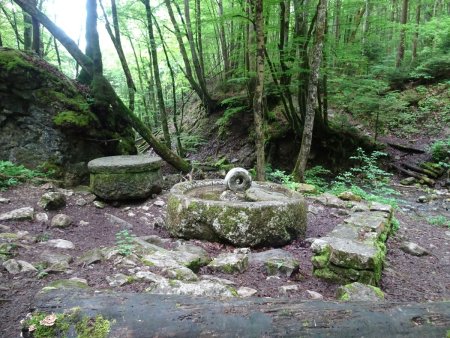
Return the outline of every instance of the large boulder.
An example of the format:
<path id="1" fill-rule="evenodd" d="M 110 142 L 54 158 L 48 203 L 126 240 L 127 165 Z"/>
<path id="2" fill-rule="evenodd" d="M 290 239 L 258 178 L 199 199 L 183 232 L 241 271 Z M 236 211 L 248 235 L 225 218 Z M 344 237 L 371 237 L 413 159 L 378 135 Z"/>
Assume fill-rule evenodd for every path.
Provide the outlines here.
<path id="1" fill-rule="evenodd" d="M 39 166 L 65 174 L 66 184 L 77 184 L 88 177 L 86 163 L 93 158 L 104 156 L 133 153 L 135 152 L 133 131 L 124 120 L 104 105 L 100 105 L 95 101 L 87 101 L 88 89 L 80 86 L 67 78 L 55 68 L 36 56 L 12 49 L 0 48 L 0 158 L 25 165 L 32 168 Z"/>

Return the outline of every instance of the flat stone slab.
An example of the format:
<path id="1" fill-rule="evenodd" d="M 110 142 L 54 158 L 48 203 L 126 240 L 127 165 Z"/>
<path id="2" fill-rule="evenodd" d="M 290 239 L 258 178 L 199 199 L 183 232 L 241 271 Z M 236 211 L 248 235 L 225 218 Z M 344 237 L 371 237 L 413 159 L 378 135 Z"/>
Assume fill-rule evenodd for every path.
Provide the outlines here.
<path id="1" fill-rule="evenodd" d="M 345 301 L 359 301 L 378 302 L 384 300 L 384 293 L 378 288 L 373 286 L 367 285 L 357 282 L 349 284 L 339 287 L 337 291 L 337 295 L 338 299 Z"/>
<path id="2" fill-rule="evenodd" d="M 93 193 L 99 197 L 106 200 L 122 200 L 146 198 L 161 191 L 162 179 L 160 168 L 162 161 L 159 157 L 154 157 L 139 155 L 126 155 L 122 156 L 115 156 L 99 158 L 88 162 L 88 168 L 90 172 L 90 186 Z"/>
<path id="3" fill-rule="evenodd" d="M 251 265 L 264 265 L 266 272 L 269 276 L 277 275 L 290 277 L 293 272 L 298 269 L 299 263 L 292 254 L 287 251 L 280 249 L 274 249 L 266 251 L 260 252 L 250 254 L 250 261 L 249 261 Z"/>

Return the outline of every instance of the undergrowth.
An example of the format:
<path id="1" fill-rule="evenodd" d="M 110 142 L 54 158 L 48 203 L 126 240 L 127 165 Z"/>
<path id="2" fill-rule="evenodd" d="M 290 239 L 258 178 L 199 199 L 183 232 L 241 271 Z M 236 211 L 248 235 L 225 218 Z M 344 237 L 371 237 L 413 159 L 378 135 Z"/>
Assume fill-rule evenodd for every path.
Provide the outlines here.
<path id="1" fill-rule="evenodd" d="M 0 190 L 6 190 L 12 186 L 16 186 L 22 183 L 29 181 L 33 181 L 39 179 L 43 179 L 47 178 L 52 175 L 52 172 L 45 173 L 37 169 L 33 170 L 26 168 L 22 165 L 18 165 L 13 163 L 9 161 L 0 161 Z"/>

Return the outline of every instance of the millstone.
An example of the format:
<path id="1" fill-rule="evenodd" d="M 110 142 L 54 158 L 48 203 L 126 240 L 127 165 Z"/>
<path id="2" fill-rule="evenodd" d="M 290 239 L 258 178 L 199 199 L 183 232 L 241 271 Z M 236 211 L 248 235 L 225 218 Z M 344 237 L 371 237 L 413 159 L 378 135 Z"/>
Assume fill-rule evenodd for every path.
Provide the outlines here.
<path id="1" fill-rule="evenodd" d="M 161 188 L 162 176 L 160 170 L 162 160 L 158 157 L 154 157 L 139 155 L 129 155 L 125 156 L 115 156 L 99 158 L 88 162 L 88 168 L 90 172 L 90 185 L 94 194 L 103 199 L 110 200 L 120 200 L 146 198 L 152 194 L 161 192 Z"/>

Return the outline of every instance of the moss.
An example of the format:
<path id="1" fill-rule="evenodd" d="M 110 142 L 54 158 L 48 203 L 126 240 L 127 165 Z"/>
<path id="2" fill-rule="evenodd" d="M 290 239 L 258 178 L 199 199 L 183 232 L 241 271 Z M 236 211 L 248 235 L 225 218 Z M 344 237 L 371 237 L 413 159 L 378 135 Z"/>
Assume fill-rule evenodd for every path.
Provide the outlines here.
<path id="1" fill-rule="evenodd" d="M 45 293 L 56 289 L 65 289 L 70 288 L 68 289 L 78 288 L 85 289 L 89 288 L 89 286 L 82 282 L 76 280 L 72 280 L 66 279 L 68 280 L 61 279 L 63 280 L 56 280 L 52 282 L 43 288 L 42 288 L 41 292 Z"/>
<path id="2" fill-rule="evenodd" d="M 237 297 L 239 297 L 239 295 L 237 291 L 234 287 L 228 287 L 228 289 L 232 295 L 232 296 Z"/>
<path id="3" fill-rule="evenodd" d="M 73 111 L 62 111 L 53 118 L 53 122 L 58 126 L 65 127 L 75 127 L 86 128 L 92 123 L 93 119 L 88 115 L 80 113 Z"/>
<path id="4" fill-rule="evenodd" d="M 76 332 L 78 338 L 106 338 L 111 328 L 111 322 L 100 315 L 93 318 L 89 317 L 85 317 L 75 325 Z"/>
<path id="5" fill-rule="evenodd" d="M 313 274 L 315 276 L 319 278 L 325 279 L 334 282 L 342 282 L 342 277 L 336 273 L 332 271 L 328 268 L 323 268 L 319 269 L 314 269 Z"/>
<path id="6" fill-rule="evenodd" d="M 154 266 L 156 265 L 152 262 L 148 260 L 144 259 L 141 260 L 143 264 L 150 267 Z"/>
<path id="7" fill-rule="evenodd" d="M 346 292 L 342 294 L 339 298 L 339 300 L 344 301 L 349 301 L 350 299 L 350 295 Z"/>
<path id="8" fill-rule="evenodd" d="M 32 70 L 30 69 L 35 69 L 34 65 L 31 63 L 25 60 L 21 54 L 18 51 L 14 50 L 3 50 L 0 54 L 0 65 L 8 71 L 14 70 L 16 68 L 22 68 Z"/>
<path id="9" fill-rule="evenodd" d="M 70 328 L 70 323 L 67 316 L 64 314 L 53 314 L 49 315 L 45 313 L 35 312 L 31 317 L 24 321 L 22 328 L 22 332 L 32 332 L 32 338 L 56 337 L 65 336 Z M 44 320 L 51 322 L 53 318 L 53 324 L 49 326 L 40 324 Z"/>
<path id="10" fill-rule="evenodd" d="M 368 285 L 374 292 L 378 298 L 379 297 L 380 299 L 384 299 L 385 296 L 383 291 L 379 288 L 375 286 L 369 285 Z"/>
<path id="11" fill-rule="evenodd" d="M 326 246 L 322 251 L 321 253 L 317 255 L 317 254 L 312 257 L 312 262 L 315 268 L 323 268 L 327 266 L 331 253 L 331 248 L 328 246 Z"/>

